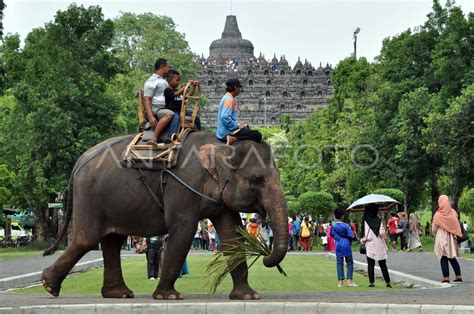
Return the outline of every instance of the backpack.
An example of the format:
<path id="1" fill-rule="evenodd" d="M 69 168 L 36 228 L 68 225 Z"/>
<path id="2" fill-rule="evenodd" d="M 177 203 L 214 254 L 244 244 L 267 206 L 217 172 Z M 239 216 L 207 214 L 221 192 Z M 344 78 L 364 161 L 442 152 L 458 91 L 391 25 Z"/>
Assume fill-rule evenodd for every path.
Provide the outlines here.
<path id="1" fill-rule="evenodd" d="M 301 237 L 309 237 L 311 234 L 309 228 L 305 222 L 301 224 Z"/>

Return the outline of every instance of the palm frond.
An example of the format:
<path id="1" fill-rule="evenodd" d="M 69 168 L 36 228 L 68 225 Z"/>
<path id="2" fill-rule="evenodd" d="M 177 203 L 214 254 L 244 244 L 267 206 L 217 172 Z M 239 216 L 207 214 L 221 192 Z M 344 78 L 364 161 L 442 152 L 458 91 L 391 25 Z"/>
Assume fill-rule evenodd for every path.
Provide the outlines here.
<path id="1" fill-rule="evenodd" d="M 270 255 L 271 251 L 265 240 L 261 237 L 260 233 L 257 237 L 251 235 L 247 231 L 240 227 L 239 226 L 236 230 L 239 235 L 239 237 L 229 243 L 226 244 L 223 250 L 216 253 L 208 265 L 206 271 L 209 276 L 208 277 L 209 294 L 214 294 L 217 288 L 227 276 L 231 272 L 239 265 L 244 262 L 253 257 L 254 259 L 247 268 L 247 272 L 261 256 L 266 256 Z M 277 268 L 282 275 L 287 276 L 281 266 L 277 264 Z"/>

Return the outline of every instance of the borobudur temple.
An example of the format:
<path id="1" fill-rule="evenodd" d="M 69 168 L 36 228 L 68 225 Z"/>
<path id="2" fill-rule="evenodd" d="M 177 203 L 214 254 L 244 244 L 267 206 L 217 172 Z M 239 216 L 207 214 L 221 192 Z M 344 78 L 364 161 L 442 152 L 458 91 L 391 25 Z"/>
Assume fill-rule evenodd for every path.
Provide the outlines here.
<path id="1" fill-rule="evenodd" d="M 292 120 L 302 120 L 319 108 L 324 107 L 333 93 L 331 78 L 332 67 L 328 64 L 324 67 L 320 64 L 317 69 L 305 59 L 304 64 L 299 58 L 294 67 L 290 66 L 284 55 L 277 59 L 275 54 L 272 60 L 266 60 L 264 55 L 254 56 L 254 46 L 249 40 L 243 39 L 237 23 L 236 16 L 231 15 L 226 18 L 224 30 L 221 38 L 212 42 L 210 46 L 210 54 L 208 58 L 202 56 L 199 60 L 199 74 L 198 78 L 201 83 L 203 94 L 208 100 L 200 115 L 203 122 L 209 126 L 216 126 L 217 110 L 220 99 L 225 93 L 225 83 L 228 78 L 235 77 L 239 78 L 243 85 L 242 92 L 237 98 L 237 104 L 239 111 L 239 122 L 254 125 L 274 125 L 279 124 L 282 115 L 289 115 Z"/>

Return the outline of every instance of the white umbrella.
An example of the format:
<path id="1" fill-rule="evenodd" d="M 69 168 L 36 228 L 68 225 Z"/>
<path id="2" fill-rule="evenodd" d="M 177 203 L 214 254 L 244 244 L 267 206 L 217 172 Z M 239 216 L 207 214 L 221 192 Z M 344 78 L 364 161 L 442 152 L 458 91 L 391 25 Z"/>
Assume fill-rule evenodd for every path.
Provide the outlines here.
<path id="1" fill-rule="evenodd" d="M 396 204 L 400 204 L 398 201 L 388 196 L 380 194 L 369 194 L 357 200 L 350 205 L 347 209 L 348 210 L 354 212 L 359 211 L 363 211 L 365 206 L 363 205 L 371 204 L 386 205 L 386 206 L 379 209 L 380 210 L 389 210 Z"/>

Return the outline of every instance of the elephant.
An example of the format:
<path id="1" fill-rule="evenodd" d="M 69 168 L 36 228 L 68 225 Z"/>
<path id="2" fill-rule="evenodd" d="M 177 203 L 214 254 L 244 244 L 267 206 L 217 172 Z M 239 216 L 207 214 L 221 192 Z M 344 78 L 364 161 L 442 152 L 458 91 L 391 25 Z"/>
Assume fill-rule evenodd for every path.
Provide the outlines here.
<path id="1" fill-rule="evenodd" d="M 65 224 L 61 230 L 55 243 L 42 254 L 52 254 L 57 248 L 72 221 L 72 236 L 64 253 L 49 267 L 42 272 L 42 282 L 45 289 L 54 296 L 59 296 L 61 284 L 72 268 L 81 257 L 100 243 L 103 251 L 104 267 L 103 282 L 101 293 L 104 298 L 133 298 L 134 294 L 125 284 L 122 273 L 120 255 L 121 246 L 128 235 L 148 237 L 169 233 L 169 239 L 159 282 L 152 295 L 154 299 L 182 300 L 183 296 L 173 287 L 190 247 L 200 219 L 209 218 L 218 232 L 223 248 L 231 241 L 241 238 L 235 229 L 242 224 L 239 212 L 256 213 L 265 218 L 268 212 L 273 227 L 274 243 L 270 255 L 263 257 L 265 267 L 274 267 L 282 261 L 286 254 L 288 246 L 288 210 L 278 171 L 269 145 L 264 142 L 259 143 L 249 140 L 238 141 L 231 146 L 219 142 L 212 133 L 192 132 L 182 144 L 177 164 L 171 171 L 195 190 L 206 196 L 198 195 L 169 175 L 163 190 L 163 202 L 158 202 L 151 192 L 160 190 L 160 171 L 141 170 L 150 188 L 146 189 L 137 170 L 119 166 L 121 156 L 131 139 L 130 135 L 109 139 L 91 148 L 78 159 L 73 169 L 69 184 Z M 260 299 L 260 295 L 248 285 L 247 264 L 243 262 L 231 272 L 233 287 L 229 299 L 242 300 Z"/>

